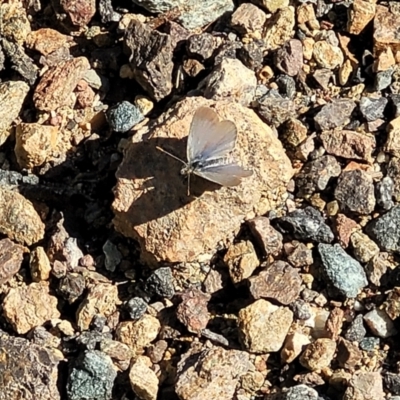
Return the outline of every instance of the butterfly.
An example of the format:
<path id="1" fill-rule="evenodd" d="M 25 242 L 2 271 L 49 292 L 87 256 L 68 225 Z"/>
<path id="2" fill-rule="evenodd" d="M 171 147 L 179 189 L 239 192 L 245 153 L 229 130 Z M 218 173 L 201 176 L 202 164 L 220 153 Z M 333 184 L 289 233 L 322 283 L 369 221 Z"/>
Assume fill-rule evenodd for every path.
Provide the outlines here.
<path id="1" fill-rule="evenodd" d="M 215 111 L 207 107 L 200 107 L 195 112 L 192 120 L 187 143 L 187 162 L 184 161 L 172 154 L 159 147 L 156 148 L 184 164 L 180 174 L 188 175 L 188 196 L 190 193 L 190 176 L 192 173 L 217 184 L 224 186 L 230 187 L 239 185 L 243 178 L 251 176 L 253 171 L 245 169 L 232 160 L 229 154 L 234 150 L 237 137 L 237 130 L 235 125 L 232 121 L 226 120 L 220 121 L 218 116 Z"/>

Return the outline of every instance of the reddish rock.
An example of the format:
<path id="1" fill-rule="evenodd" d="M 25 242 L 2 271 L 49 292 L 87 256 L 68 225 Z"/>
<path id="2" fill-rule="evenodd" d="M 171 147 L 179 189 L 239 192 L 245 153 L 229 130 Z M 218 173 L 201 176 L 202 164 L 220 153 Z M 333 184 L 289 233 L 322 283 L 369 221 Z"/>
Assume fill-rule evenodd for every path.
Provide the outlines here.
<path id="1" fill-rule="evenodd" d="M 96 0 L 60 0 L 61 5 L 70 18 L 73 24 L 82 27 L 88 25 L 92 18 L 95 14 L 96 10 Z"/>
<path id="2" fill-rule="evenodd" d="M 302 281 L 297 269 L 293 268 L 287 263 L 283 261 L 276 261 L 262 271 L 256 276 L 249 278 L 250 292 L 255 299 L 265 298 L 274 300 L 282 304 L 287 305 L 293 302 L 298 296 L 300 292 Z"/>
<path id="3" fill-rule="evenodd" d="M 200 334 L 203 329 L 205 329 L 210 318 L 210 314 L 207 307 L 211 296 L 200 291 L 200 290 L 194 288 L 188 290 L 181 295 L 182 300 L 177 309 L 177 319 L 184 324 L 190 332 Z"/>

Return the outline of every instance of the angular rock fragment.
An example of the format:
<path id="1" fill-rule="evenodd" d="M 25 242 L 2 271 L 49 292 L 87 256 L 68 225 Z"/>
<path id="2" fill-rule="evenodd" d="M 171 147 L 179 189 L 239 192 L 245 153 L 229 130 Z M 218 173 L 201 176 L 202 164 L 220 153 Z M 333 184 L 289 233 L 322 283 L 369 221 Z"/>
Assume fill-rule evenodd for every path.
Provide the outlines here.
<path id="1" fill-rule="evenodd" d="M 173 50 L 172 41 L 170 36 L 154 30 L 137 20 L 132 20 L 126 32 L 125 43 L 129 51 L 129 56 L 130 64 L 133 70 L 135 78 L 138 82 L 149 94 L 153 98 L 157 101 L 161 100 L 171 93 L 172 87 L 172 79 L 173 61 L 172 63 Z"/>
<path id="2" fill-rule="evenodd" d="M 343 250 L 341 246 L 337 244 L 333 245 L 324 244 L 320 243 L 318 247 L 322 262 L 322 266 L 325 280 L 337 293 L 348 298 L 352 298 L 356 297 L 360 290 L 364 288 L 368 284 L 364 270 L 360 264 Z"/>

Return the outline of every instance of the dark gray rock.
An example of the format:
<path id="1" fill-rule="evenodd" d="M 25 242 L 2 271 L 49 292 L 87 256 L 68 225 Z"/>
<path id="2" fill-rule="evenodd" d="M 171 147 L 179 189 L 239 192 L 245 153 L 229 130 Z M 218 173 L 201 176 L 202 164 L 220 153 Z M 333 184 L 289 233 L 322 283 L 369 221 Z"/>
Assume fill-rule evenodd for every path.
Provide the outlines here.
<path id="1" fill-rule="evenodd" d="M 112 108 L 107 112 L 108 121 L 111 127 L 114 131 L 123 133 L 129 131 L 133 127 L 144 119 L 143 115 L 137 107 L 133 104 L 127 101 L 123 101 Z"/>
<path id="2" fill-rule="evenodd" d="M 246 43 L 238 49 L 237 54 L 238 59 L 242 61 L 245 66 L 253 70 L 258 70 L 262 67 L 264 56 L 264 50 L 265 46 L 263 41 L 257 40 L 258 41 L 253 41 Z"/>
<path id="3" fill-rule="evenodd" d="M 400 94 L 392 94 L 390 97 L 391 106 L 395 118 L 399 116 L 400 116 Z"/>
<path id="4" fill-rule="evenodd" d="M 380 118 L 384 118 L 384 112 L 386 107 L 388 103 L 388 99 L 384 97 L 376 98 L 362 97 L 360 101 L 360 111 L 361 113 L 367 121 L 374 121 Z"/>
<path id="5" fill-rule="evenodd" d="M 132 20 L 127 28 L 124 43 L 129 56 L 130 65 L 134 73 L 134 77 L 144 90 L 146 90 L 153 99 L 158 101 L 164 98 L 170 94 L 173 88 L 172 79 L 172 74 L 174 66 L 173 59 L 174 44 L 170 35 L 165 34 L 153 29 L 137 20 Z"/>
<path id="6" fill-rule="evenodd" d="M 330 179 L 333 177 L 337 177 L 340 175 L 341 169 L 340 165 L 334 156 L 328 155 L 324 155 L 304 164 L 302 169 L 295 179 L 296 186 L 298 190 L 298 196 L 301 197 L 306 198 L 319 191 L 326 189 Z"/>
<path id="7" fill-rule="evenodd" d="M 284 97 L 286 98 L 293 99 L 296 94 L 296 83 L 293 77 L 286 75 L 279 75 L 276 79 L 276 84 L 278 85 L 280 94 Z"/>
<path id="8" fill-rule="evenodd" d="M 132 297 L 126 304 L 126 308 L 129 313 L 130 317 L 134 320 L 136 320 L 142 317 L 146 311 L 148 306 L 147 304 L 142 298 L 138 297 Z"/>
<path id="9" fill-rule="evenodd" d="M 108 271 L 114 272 L 116 268 L 120 263 L 122 259 L 122 255 L 121 253 L 118 249 L 118 247 L 109 240 L 107 240 L 103 246 L 102 250 L 103 250 L 105 257 L 104 263 L 105 267 Z"/>
<path id="10" fill-rule="evenodd" d="M 355 298 L 361 289 L 365 287 L 368 283 L 365 272 L 360 263 L 347 254 L 339 244 L 331 245 L 322 243 L 318 245 L 318 250 L 320 254 L 322 263 L 323 277 L 336 293 L 347 298 Z"/>
<path id="11" fill-rule="evenodd" d="M 399 395 L 400 395 L 400 375 L 395 373 L 387 372 L 384 375 L 384 380 L 383 378 L 385 388 L 392 394 Z"/>
<path id="12" fill-rule="evenodd" d="M 149 277 L 146 282 L 145 287 L 146 292 L 152 295 L 156 295 L 165 298 L 171 298 L 175 295 L 175 291 L 173 283 L 173 277 L 171 269 L 168 267 L 163 267 L 154 271 Z"/>
<path id="13" fill-rule="evenodd" d="M 344 171 L 340 176 L 334 193 L 335 197 L 340 203 L 342 208 L 349 211 L 362 215 L 368 215 L 374 210 L 376 202 L 373 180 L 370 174 L 357 168 L 356 170 Z"/>
<path id="14" fill-rule="evenodd" d="M 302 240 L 312 240 L 318 242 L 329 243 L 333 241 L 334 235 L 329 226 L 325 224 L 324 220 L 320 213 L 312 207 L 309 206 L 304 209 L 295 210 L 283 217 L 274 220 L 273 222 L 282 233 L 291 234 L 295 239 Z"/>
<path id="15" fill-rule="evenodd" d="M 301 299 L 298 299 L 290 305 L 290 307 L 293 312 L 296 319 L 302 320 L 306 320 L 310 318 L 311 318 L 312 314 L 310 304 L 305 301 Z"/>
<path id="16" fill-rule="evenodd" d="M 109 356 L 97 350 L 87 351 L 81 354 L 70 369 L 67 385 L 67 396 L 68 400 L 87 400 L 91 399 L 102 400 L 110 400 L 112 397 L 112 389 L 117 373 Z"/>
<path id="17" fill-rule="evenodd" d="M 366 330 L 364 326 L 363 320 L 363 316 L 360 314 L 356 316 L 347 329 L 344 335 L 345 339 L 354 342 L 354 341 L 359 342 L 364 338 L 366 334 Z"/>
<path id="18" fill-rule="evenodd" d="M 372 221 L 366 226 L 366 231 L 369 236 L 385 251 L 390 252 L 400 253 L 400 205 L 397 205 L 387 212 L 387 213 Z"/>
<path id="19" fill-rule="evenodd" d="M 198 58 L 202 62 L 211 58 L 218 47 L 219 46 L 219 42 L 215 36 L 209 33 L 205 32 L 201 34 L 192 35 L 188 39 L 186 45 L 187 52 L 190 57 Z"/>
<path id="20" fill-rule="evenodd" d="M 276 91 L 270 90 L 266 95 L 257 100 L 257 106 L 259 113 L 267 123 L 275 127 L 278 127 L 285 122 L 290 119 L 294 115 L 296 110 L 294 102 L 292 100 L 284 98 Z"/>

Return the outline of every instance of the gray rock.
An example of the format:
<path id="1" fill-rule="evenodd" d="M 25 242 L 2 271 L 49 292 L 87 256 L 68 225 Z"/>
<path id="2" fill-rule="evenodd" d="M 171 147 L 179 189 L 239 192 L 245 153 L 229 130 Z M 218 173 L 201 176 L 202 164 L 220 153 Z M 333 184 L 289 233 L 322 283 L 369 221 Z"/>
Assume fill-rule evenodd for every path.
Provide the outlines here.
<path id="1" fill-rule="evenodd" d="M 317 126 L 321 130 L 327 130 L 345 126 L 351 119 L 351 115 L 353 111 L 356 107 L 356 103 L 349 99 L 337 99 L 323 106 L 320 112 L 316 115 L 314 119 Z"/>
<path id="2" fill-rule="evenodd" d="M 399 116 L 400 116 L 400 94 L 392 94 L 390 97 L 391 103 L 395 118 Z"/>
<path id="3" fill-rule="evenodd" d="M 379 337 L 383 338 L 387 338 L 396 335 L 397 331 L 394 326 L 393 322 L 385 311 L 377 309 L 374 309 L 364 315 L 364 319 L 370 330 L 373 334 Z"/>
<path id="4" fill-rule="evenodd" d="M 372 178 L 370 174 L 364 171 L 358 169 L 356 170 L 344 171 L 340 176 L 334 193 L 335 197 L 341 204 L 342 208 L 361 215 L 368 215 L 374 210 L 376 202 L 375 197 L 375 192 Z"/>
<path id="5" fill-rule="evenodd" d="M 376 91 L 380 91 L 390 86 L 392 82 L 392 77 L 394 70 L 393 66 L 392 68 L 386 69 L 388 70 L 378 72 L 375 76 L 374 86 L 374 90 Z"/>
<path id="6" fill-rule="evenodd" d="M 360 341 L 359 346 L 360 344 L 360 349 L 366 351 L 374 351 L 378 346 L 379 348 L 380 340 L 381 339 L 374 337 L 366 337 Z"/>
<path id="7" fill-rule="evenodd" d="M 391 394 L 400 395 L 400 375 L 395 373 L 387 372 L 384 375 L 384 385 L 385 387 Z M 394 397 L 391 397 L 390 400 L 394 400 Z"/>
<path id="8" fill-rule="evenodd" d="M 181 25 L 187 29 L 192 30 L 199 28 L 214 22 L 225 14 L 234 10 L 234 2 L 231 0 L 204 0 L 200 1 L 196 0 L 183 0 L 184 6 L 180 15 L 177 20 Z"/>
<path id="9" fill-rule="evenodd" d="M 68 400 L 87 400 L 91 399 L 102 400 L 110 400 L 112 397 L 112 389 L 117 373 L 109 356 L 97 350 L 84 352 L 76 361 L 70 371 L 67 384 L 67 396 Z"/>
<path id="10" fill-rule="evenodd" d="M 360 111 L 361 113 L 367 121 L 374 121 L 380 118 L 384 118 L 384 111 L 388 103 L 388 99 L 384 97 L 376 98 L 362 97 L 360 101 Z"/>
<path id="11" fill-rule="evenodd" d="M 365 272 L 360 263 L 347 254 L 339 244 L 332 245 L 324 244 L 319 244 L 318 248 L 321 258 L 322 264 L 322 268 L 326 282 L 339 294 L 348 298 L 355 298 L 361 289 L 365 287 L 368 284 Z"/>
<path id="12" fill-rule="evenodd" d="M 388 252 L 400 253 L 400 205 L 397 205 L 385 214 L 378 218 L 372 221 L 367 225 L 366 230 L 367 234 L 380 246 L 380 248 Z"/>
<path id="13" fill-rule="evenodd" d="M 216 21 L 220 17 L 227 12 L 231 12 L 234 8 L 234 4 L 232 0 L 205 0 L 201 1 L 195 0 L 133 0 L 133 2 L 150 12 L 155 13 L 163 13 L 171 10 L 174 8 L 179 8 L 180 14 L 176 20 L 185 28 L 191 30 L 202 27 Z"/>
<path id="14" fill-rule="evenodd" d="M 133 320 L 137 320 L 138 319 L 146 312 L 148 304 L 141 298 L 139 297 L 132 297 L 126 304 L 127 311 L 129 312 L 130 316 Z"/>
<path id="15" fill-rule="evenodd" d="M 324 155 L 306 163 L 304 165 L 302 169 L 295 179 L 297 190 L 298 188 L 298 196 L 306 198 L 316 192 L 324 190 L 327 186 L 331 178 L 339 176 L 341 171 L 340 165 L 334 156 L 328 155 Z"/>
<path id="16" fill-rule="evenodd" d="M 153 295 L 157 295 L 164 298 L 170 298 L 175 295 L 175 291 L 173 283 L 173 278 L 171 269 L 168 267 L 162 267 L 153 272 L 149 277 L 146 282 L 145 289 L 149 294 Z"/>
<path id="17" fill-rule="evenodd" d="M 140 122 L 144 119 L 144 117 L 138 108 L 133 104 L 127 101 L 123 101 L 112 108 L 108 111 L 107 115 L 109 124 L 114 131 L 123 133 L 128 131 L 134 126 Z"/>
<path id="18" fill-rule="evenodd" d="M 178 7 L 182 5 L 186 1 L 182 0 L 133 0 L 133 2 L 140 6 L 144 8 L 148 11 L 152 13 L 164 13 L 168 11 L 169 11 L 175 7 Z"/>
<path id="19" fill-rule="evenodd" d="M 109 271 L 114 272 L 117 266 L 118 266 L 122 259 L 122 255 L 115 244 L 114 244 L 109 240 L 107 240 L 102 249 L 104 253 L 105 257 L 105 268 Z"/>
<path id="20" fill-rule="evenodd" d="M 278 127 L 282 124 L 288 120 L 295 114 L 296 108 L 294 103 L 292 100 L 284 98 L 276 91 L 270 90 L 266 95 L 257 100 L 257 106 L 259 113 L 267 123 L 275 127 Z"/>
<path id="21" fill-rule="evenodd" d="M 333 241 L 334 235 L 329 226 L 325 224 L 324 220 L 320 213 L 312 207 L 310 205 L 304 209 L 296 210 L 279 219 L 274 220 L 279 230 L 283 233 L 287 233 L 292 234 L 295 239 L 302 240 L 312 240 L 319 242 L 329 243 Z"/>
<path id="22" fill-rule="evenodd" d="M 392 178 L 386 175 L 376 186 L 376 197 L 377 203 L 382 209 L 387 210 L 391 209 L 395 205 L 392 199 L 394 187 L 394 182 Z"/>
<path id="23" fill-rule="evenodd" d="M 366 334 L 366 330 L 364 326 L 363 320 L 363 316 L 360 314 L 356 316 L 356 317 L 351 323 L 344 335 L 345 339 L 346 339 L 353 342 L 354 341 L 360 342 L 365 336 Z"/>
<path id="24" fill-rule="evenodd" d="M 310 304 L 305 301 L 301 299 L 298 299 L 291 304 L 290 307 L 293 312 L 296 319 L 305 320 L 306 320 L 312 317 L 312 314 Z"/>
<path id="25" fill-rule="evenodd" d="M 319 400 L 320 398 L 317 391 L 303 384 L 294 386 L 281 393 L 277 394 L 271 394 L 266 396 L 265 399 L 266 400 Z"/>

